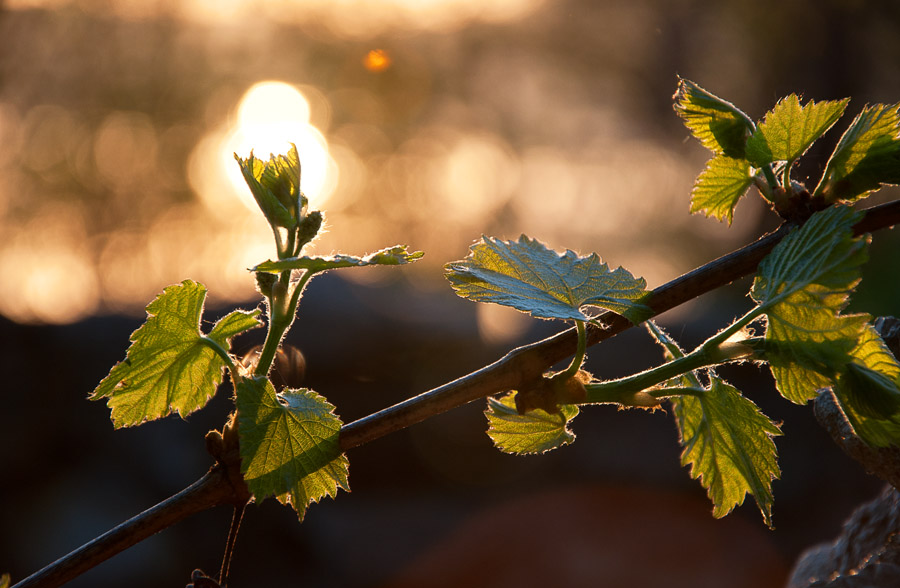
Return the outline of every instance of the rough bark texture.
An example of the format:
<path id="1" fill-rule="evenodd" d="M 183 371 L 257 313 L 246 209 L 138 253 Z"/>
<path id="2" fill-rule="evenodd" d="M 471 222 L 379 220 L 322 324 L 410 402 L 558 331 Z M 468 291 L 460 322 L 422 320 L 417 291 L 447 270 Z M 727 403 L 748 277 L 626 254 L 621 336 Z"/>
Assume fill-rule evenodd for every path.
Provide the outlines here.
<path id="1" fill-rule="evenodd" d="M 845 524 L 842 533 L 833 543 L 820 545 L 807 550 L 797 562 L 789 580 L 788 588 L 894 588 L 900 586 L 900 495 L 895 488 L 888 486 L 878 498 L 860 507 Z"/>

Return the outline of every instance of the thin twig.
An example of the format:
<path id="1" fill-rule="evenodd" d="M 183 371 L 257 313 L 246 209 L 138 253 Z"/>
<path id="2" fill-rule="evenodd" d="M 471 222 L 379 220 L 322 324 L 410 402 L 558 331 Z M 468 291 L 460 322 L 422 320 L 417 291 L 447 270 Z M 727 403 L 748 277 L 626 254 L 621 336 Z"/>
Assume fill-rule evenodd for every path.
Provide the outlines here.
<path id="1" fill-rule="evenodd" d="M 219 585 L 226 586 L 236 539 L 244 513 L 246 509 L 247 502 L 239 505 L 235 505 L 233 515 L 232 522 L 230 527 L 225 550 L 219 576 Z"/>
<path id="2" fill-rule="evenodd" d="M 217 466 L 194 483 L 177 494 L 128 520 L 14 585 L 13 588 L 54 588 L 62 585 L 103 562 L 107 559 L 190 516 L 213 507 L 234 502 L 235 492 L 224 469 Z"/>

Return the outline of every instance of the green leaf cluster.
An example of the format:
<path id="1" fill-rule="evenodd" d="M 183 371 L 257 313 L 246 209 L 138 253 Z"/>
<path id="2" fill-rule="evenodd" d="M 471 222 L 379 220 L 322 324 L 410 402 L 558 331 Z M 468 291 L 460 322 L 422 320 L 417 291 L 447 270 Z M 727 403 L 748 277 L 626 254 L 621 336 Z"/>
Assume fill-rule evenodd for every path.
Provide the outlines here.
<path id="1" fill-rule="evenodd" d="M 691 81 L 679 78 L 677 91 L 673 98 L 675 110 L 692 133 L 713 155 L 706 168 L 697 179 L 692 192 L 690 209 L 692 213 L 700 212 L 731 223 L 735 206 L 754 181 L 754 175 L 746 155 L 747 140 L 756 130 L 756 125 L 746 114 L 729 102 L 718 97 Z"/>
<path id="2" fill-rule="evenodd" d="M 221 381 L 231 337 L 261 324 L 257 318 L 259 311 L 234 311 L 217 322 L 207 336 L 200 331 L 200 322 L 207 289 L 198 283 L 186 279 L 182 284 L 167 287 L 147 308 L 148 320 L 131 335 L 131 343 L 125 360 L 115 365 L 91 395 L 91 399 L 107 399 L 115 427 L 131 426 L 176 413 L 183 417 L 203 407 L 213 395 Z"/>
<path id="3" fill-rule="evenodd" d="M 807 223 L 787 236 L 760 265 L 751 293 L 767 316 L 764 350 L 779 392 L 793 402 L 804 403 L 815 396 L 819 388 L 833 387 L 836 397 L 854 430 L 863 440 L 873 446 L 900 445 L 900 366 L 870 324 L 871 317 L 864 314 L 843 314 L 849 294 L 859 281 L 861 268 L 867 258 L 868 237 L 853 237 L 853 226 L 862 215 L 845 206 L 833 206 L 812 216 Z"/>
<path id="4" fill-rule="evenodd" d="M 217 322 L 207 335 L 199 329 L 207 288 L 190 280 L 168 287 L 147 306 L 147 321 L 132 334 L 127 356 L 100 383 L 90 398 L 107 400 L 115 427 L 131 426 L 172 414 L 186 416 L 206 404 L 222 381 L 223 368 L 229 368 L 235 388 L 236 417 L 242 472 L 248 487 L 257 501 L 271 495 L 295 508 L 301 520 L 309 503 L 336 494 L 338 488 L 348 489 L 347 460 L 339 451 L 340 422 L 331 404 L 310 389 L 275 391 L 267 375 L 284 334 L 293 322 L 301 293 L 312 276 L 332 269 L 376 265 L 399 265 L 419 260 L 423 254 L 399 245 L 362 257 L 335 255 L 326 257 L 301 255 L 302 248 L 316 236 L 324 219 L 319 211 L 307 211 L 307 199 L 300 189 L 300 163 L 294 144 L 287 153 L 262 161 L 251 155 L 245 159 L 235 156 L 255 200 L 271 226 L 276 242 L 277 260 L 264 262 L 255 267 L 258 291 L 267 299 L 268 332 L 253 375 L 244 373 L 230 353 L 231 338 L 261 324 L 258 311 L 234 311 Z"/>
<path id="5" fill-rule="evenodd" d="M 774 439 L 782 431 L 750 400 L 716 374 L 714 367 L 725 362 L 766 358 L 781 395 L 797 404 L 809 401 L 819 388 L 831 387 L 854 431 L 871 446 L 900 445 L 900 365 L 870 324 L 869 315 L 843 313 L 867 257 L 869 237 L 853 235 L 861 214 L 834 202 L 861 199 L 886 184 L 900 184 L 900 113 L 897 105 L 866 106 L 844 133 L 812 194 L 790 177 L 793 165 L 844 114 L 849 100 L 802 103 L 796 94 L 783 98 L 758 124 L 732 104 L 682 78 L 674 98 L 675 109 L 693 135 L 713 154 L 691 191 L 691 210 L 731 222 L 738 199 L 754 184 L 782 216 L 803 224 L 785 237 L 761 263 L 750 294 L 757 306 L 687 355 L 663 330 L 648 321 L 647 328 L 666 353 L 667 363 L 620 380 L 598 381 L 582 369 L 589 322 L 602 327 L 591 307 L 615 312 L 637 325 L 652 316 L 646 282 L 621 267 L 613 270 L 594 253 L 583 257 L 568 249 L 562 255 L 524 234 L 514 242 L 483 236 L 463 259 L 445 265 L 445 274 L 456 294 L 469 300 L 507 305 L 538 318 L 572 320 L 576 327 L 578 346 L 569 367 L 487 402 L 488 435 L 502 452 L 540 454 L 575 441 L 569 424 L 579 413 L 579 404 L 604 403 L 656 409 L 665 398 L 671 402 L 682 447 L 681 462 L 709 493 L 715 517 L 725 516 L 752 494 L 767 525 L 772 526 L 772 482 L 780 476 Z M 127 356 L 100 383 L 90 398 L 107 400 L 115 427 L 130 426 L 172 414 L 185 416 L 207 404 L 229 367 L 234 385 L 242 475 L 256 501 L 271 496 L 295 509 L 301 520 L 310 504 L 349 488 L 347 459 L 340 449 L 341 422 L 332 404 L 311 389 L 276 391 L 267 375 L 278 347 L 294 319 L 301 293 L 312 276 L 337 268 L 408 264 L 424 255 L 399 244 L 365 256 L 308 256 L 301 253 L 322 227 L 322 213 L 307 210 L 296 146 L 266 161 L 235 156 L 250 189 L 275 236 L 277 257 L 252 267 L 268 311 L 268 334 L 253 375 L 240 371 L 230 353 L 231 338 L 261 324 L 258 311 L 233 311 L 204 333 L 200 327 L 207 288 L 190 280 L 166 288 L 147 308 L 147 322 L 132 334 Z M 754 336 L 751 327 L 765 316 L 765 336 Z"/>
<path id="6" fill-rule="evenodd" d="M 841 200 L 854 200 L 866 196 L 884 185 L 900 183 L 900 116 L 897 105 L 878 104 L 866 107 L 853 121 L 835 149 L 812 195 L 815 200 L 811 205 L 807 186 L 790 179 L 793 164 L 805 154 L 811 145 L 828 131 L 845 112 L 850 99 L 801 103 L 798 95 L 792 94 L 779 101 L 758 125 L 737 107 L 688 80 L 679 79 L 673 107 L 688 129 L 714 155 L 695 182 L 692 192 L 690 210 L 732 223 L 735 205 L 752 185 L 756 185 L 762 194 L 786 218 L 805 218 L 809 213 Z"/>
<path id="7" fill-rule="evenodd" d="M 273 495 L 280 503 L 292 505 L 302 521 L 308 505 L 326 496 L 334 498 L 339 488 L 349 491 L 347 457 L 340 452 L 339 435 L 342 423 L 334 413 L 335 407 L 319 394 L 307 389 L 287 390 L 277 394 L 268 378 L 258 377 L 244 378 L 238 385 L 236 402 L 240 436 L 241 468 L 246 484 L 257 501 Z"/>

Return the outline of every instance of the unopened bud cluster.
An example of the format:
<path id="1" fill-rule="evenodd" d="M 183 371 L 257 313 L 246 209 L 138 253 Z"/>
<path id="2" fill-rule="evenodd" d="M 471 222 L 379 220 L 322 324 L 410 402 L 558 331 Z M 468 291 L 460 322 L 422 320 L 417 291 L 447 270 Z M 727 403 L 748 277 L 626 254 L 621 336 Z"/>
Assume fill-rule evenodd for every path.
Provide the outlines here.
<path id="1" fill-rule="evenodd" d="M 298 255 L 303 246 L 312 240 L 321 228 L 323 217 L 320 211 L 307 211 L 308 200 L 301 190 L 301 168 L 296 145 L 292 144 L 286 154 L 271 155 L 268 161 L 259 160 L 251 153 L 248 158 L 235 157 L 254 198 L 276 235 L 279 257 L 292 257 Z M 287 238 L 283 239 L 281 235 L 283 231 L 287 231 Z"/>

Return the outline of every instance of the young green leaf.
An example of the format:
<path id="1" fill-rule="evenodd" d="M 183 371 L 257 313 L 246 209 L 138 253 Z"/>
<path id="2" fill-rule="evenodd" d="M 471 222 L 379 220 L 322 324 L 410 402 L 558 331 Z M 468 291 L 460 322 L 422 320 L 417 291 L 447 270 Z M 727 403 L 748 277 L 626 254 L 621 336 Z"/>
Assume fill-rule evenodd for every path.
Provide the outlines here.
<path id="1" fill-rule="evenodd" d="M 131 335 L 132 344 L 128 349 L 126 359 L 114 366 L 107 377 L 102 380 L 90 397 L 96 399 L 107 398 L 112 420 L 116 428 L 135 425 L 175 413 L 183 417 L 204 406 L 221 382 L 225 360 L 220 354 L 228 351 L 230 338 L 260 324 L 257 318 L 259 311 L 235 311 L 218 321 L 207 338 L 200 330 L 200 321 L 207 289 L 201 284 L 186 279 L 179 285 L 168 286 L 147 308 L 148 320 Z"/>
<path id="2" fill-rule="evenodd" d="M 733 158 L 723 154 L 718 154 L 708 161 L 707 167 L 698 177 L 694 185 L 691 195 L 690 213 L 702 212 L 719 220 L 727 220 L 730 225 L 733 218 L 733 211 L 738 201 L 747 191 L 752 184 L 754 180 L 749 162 L 745 159 Z"/>
<path id="3" fill-rule="evenodd" d="M 576 435 L 568 429 L 568 423 L 579 414 L 579 408 L 575 405 L 559 405 L 560 413 L 548 413 L 541 409 L 530 410 L 524 415 L 517 413 L 514 391 L 500 399 L 488 398 L 488 408 L 485 412 L 489 425 L 488 434 L 497 448 L 506 453 L 521 454 L 532 454 L 543 453 L 574 441 Z"/>
<path id="4" fill-rule="evenodd" d="M 713 515 L 718 518 L 725 516 L 736 506 L 742 504 L 747 492 L 753 495 L 767 525 L 772 528 L 772 481 L 780 476 L 773 437 L 781 434 L 779 427 L 763 414 L 753 402 L 741 395 L 739 391 L 714 375 L 708 390 L 696 396 L 686 395 L 672 401 L 683 450 L 680 460 L 683 466 L 691 465 L 690 476 L 699 480 L 714 505 Z"/>
<path id="5" fill-rule="evenodd" d="M 286 258 L 275 261 L 269 260 L 254 267 L 250 271 L 275 273 L 287 270 L 304 270 L 315 273 L 346 267 L 356 267 L 372 265 L 400 265 L 413 262 L 423 257 L 424 253 L 420 251 L 409 252 L 406 246 L 396 245 L 362 257 L 343 255 L 321 256 L 306 256 Z"/>
<path id="6" fill-rule="evenodd" d="M 744 159 L 746 141 L 756 128 L 752 120 L 732 104 L 712 94 L 691 81 L 679 78 L 678 88 L 674 97 L 674 108 L 687 127 L 703 146 L 717 154 L 723 154 L 731 158 Z"/>
<path id="7" fill-rule="evenodd" d="M 852 200 L 863 197 L 887 184 L 900 184 L 900 104 L 888 105 L 878 104 L 865 107 L 842 136 L 829 161 L 814 194 L 824 196 L 829 203 L 838 200 Z"/>
<path id="8" fill-rule="evenodd" d="M 765 121 L 761 123 L 746 143 L 746 156 L 752 165 L 759 168 L 776 161 L 793 162 L 803 155 L 812 143 L 826 132 L 843 114 L 849 100 L 815 102 L 811 101 L 802 107 L 796 94 L 792 94 L 778 102 L 776 106 L 766 116 Z"/>
<path id="9" fill-rule="evenodd" d="M 784 238 L 760 264 L 751 294 L 768 317 L 765 339 L 765 352 L 779 391 L 784 397 L 796 403 L 803 403 L 814 397 L 817 389 L 828 385 L 836 375 L 838 367 L 845 365 L 868 319 L 866 315 L 840 315 L 850 292 L 859 281 L 861 266 L 867 259 L 868 237 L 852 237 L 852 225 L 860 218 L 860 214 L 846 207 L 833 206 L 812 216 L 807 223 Z"/>
<path id="10" fill-rule="evenodd" d="M 554 318 L 587 321 L 591 319 L 580 309 L 585 306 L 596 306 L 621 314 L 637 325 L 652 313 L 641 301 L 646 294 L 644 279 L 635 277 L 621 267 L 613 271 L 595 253 L 582 258 L 570 250 L 561 256 L 539 242 L 522 235 L 518 241 L 507 241 L 486 237 L 472 246 L 466 259 L 445 265 L 445 275 L 458 295 L 476 302 L 491 302 L 512 307 L 540 318 Z"/>
<path id="11" fill-rule="evenodd" d="M 864 331 L 852 353 L 853 359 L 834 387 L 834 391 L 842 410 L 858 436 L 871 446 L 880 447 L 891 445 L 900 446 L 900 365 L 873 327 L 869 326 Z"/>
<path id="12" fill-rule="evenodd" d="M 236 403 L 240 439 L 241 469 L 248 488 L 258 502 L 273 494 L 280 503 L 292 505 L 302 521 L 309 504 L 327 496 L 334 498 L 339 488 L 349 491 L 347 457 L 340 452 L 339 435 L 342 423 L 334 413 L 334 406 L 323 397 L 308 389 L 286 390 L 277 394 L 267 378 L 256 376 L 238 383 Z"/>
<path id="13" fill-rule="evenodd" d="M 859 280 L 861 266 L 867 259 L 868 238 L 852 236 L 852 227 L 863 215 L 845 206 L 833 206 L 813 215 L 803 226 L 787 235 L 760 264 L 751 292 L 752 297 L 766 310 L 778 304 L 796 292 L 805 289 L 811 284 L 823 287 L 816 291 L 817 297 L 828 297 L 834 293 L 843 294 L 839 301 L 829 298 L 829 306 L 839 303 L 845 303 L 847 294 Z"/>
<path id="14" fill-rule="evenodd" d="M 753 495 L 767 525 L 772 526 L 771 508 L 773 503 L 771 484 L 780 474 L 773 437 L 781 434 L 780 429 L 758 409 L 756 405 L 737 390 L 713 374 L 710 377 L 710 389 L 704 389 L 696 373 L 688 372 L 667 382 L 664 386 L 689 390 L 694 393 L 670 399 L 683 448 L 681 459 L 682 466 L 691 466 L 691 477 L 700 479 L 714 505 L 714 516 L 723 517 L 743 501 L 747 491 Z M 671 337 L 651 321 L 647 321 L 646 325 L 649 332 L 664 349 L 666 358 L 670 360 L 683 357 L 684 353 Z"/>

